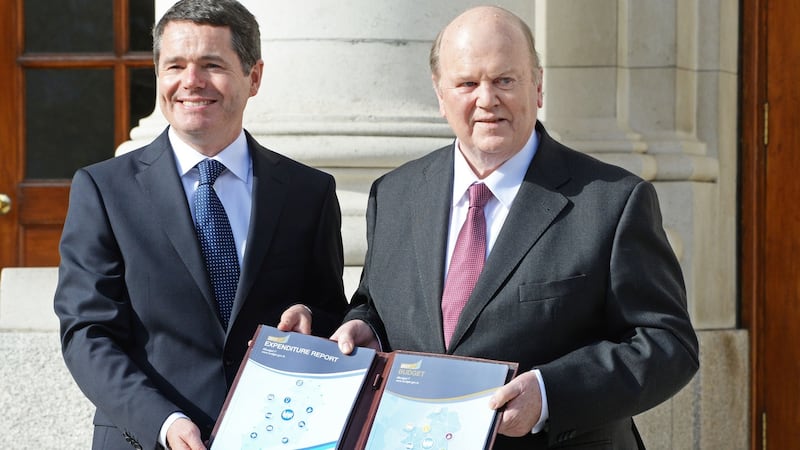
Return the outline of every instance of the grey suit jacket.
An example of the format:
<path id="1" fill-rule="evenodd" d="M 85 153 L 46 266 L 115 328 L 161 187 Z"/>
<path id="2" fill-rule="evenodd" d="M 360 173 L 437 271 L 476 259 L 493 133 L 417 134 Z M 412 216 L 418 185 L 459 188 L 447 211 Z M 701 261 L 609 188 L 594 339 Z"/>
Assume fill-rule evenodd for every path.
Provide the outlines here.
<path id="1" fill-rule="evenodd" d="M 560 145 L 537 123 L 540 145 L 469 300 L 454 331 L 450 349 L 445 349 L 440 308 L 453 173 L 453 146 L 448 146 L 390 172 L 372 185 L 367 212 L 368 249 L 361 281 L 346 319 L 364 319 L 376 330 L 385 348 L 482 357 L 519 362 L 521 372 L 538 367 L 544 379 L 550 414 L 545 433 L 515 439 L 499 437 L 496 449 L 544 448 L 548 445 L 580 446 L 592 444 L 600 448 L 636 448 L 638 435 L 630 417 L 664 401 L 687 383 L 698 368 L 698 343 L 687 313 L 682 272 L 663 230 L 658 201 L 652 185 L 626 171 Z"/>
<path id="2" fill-rule="evenodd" d="M 340 322 L 346 306 L 342 283 L 343 259 L 340 212 L 333 177 L 263 148 L 247 133 L 247 139 L 253 165 L 253 194 L 251 218 L 241 275 L 228 330 L 222 328 L 166 130 L 153 143 L 133 152 L 78 170 L 72 183 L 69 209 L 62 236 L 59 278 L 54 305 L 60 320 L 64 360 L 84 394 L 97 406 L 94 448 L 156 448 L 159 429 L 169 414 L 183 410 L 199 427 L 207 439 L 250 340 L 259 323 L 276 325 L 284 309 L 299 302 L 312 308 L 314 334 L 328 337 Z"/>

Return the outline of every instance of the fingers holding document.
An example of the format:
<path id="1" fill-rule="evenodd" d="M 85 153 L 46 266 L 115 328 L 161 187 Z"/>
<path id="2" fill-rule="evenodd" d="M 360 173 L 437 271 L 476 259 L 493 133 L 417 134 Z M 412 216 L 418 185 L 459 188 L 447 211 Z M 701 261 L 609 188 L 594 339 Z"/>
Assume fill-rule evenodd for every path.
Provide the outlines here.
<path id="1" fill-rule="evenodd" d="M 368 347 L 376 350 L 380 350 L 380 344 L 372 329 L 366 322 L 357 319 L 348 321 L 341 325 L 331 337 L 330 339 L 338 342 L 339 348 L 342 353 L 347 354 L 351 354 L 355 347 Z"/>

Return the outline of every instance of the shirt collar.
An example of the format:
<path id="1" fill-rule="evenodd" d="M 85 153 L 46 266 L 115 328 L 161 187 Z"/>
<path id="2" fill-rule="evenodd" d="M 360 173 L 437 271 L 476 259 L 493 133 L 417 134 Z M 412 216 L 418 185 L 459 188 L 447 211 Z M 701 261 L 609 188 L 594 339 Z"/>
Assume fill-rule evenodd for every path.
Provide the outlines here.
<path id="1" fill-rule="evenodd" d="M 246 183 L 249 173 L 250 159 L 244 130 L 242 130 L 237 138 L 229 145 L 212 158 L 221 162 L 232 173 Z M 200 162 L 208 157 L 198 152 L 180 138 L 171 126 L 168 131 L 168 135 L 170 143 L 173 149 L 180 176 L 184 176 Z"/>
<path id="2" fill-rule="evenodd" d="M 506 208 L 510 208 L 538 147 L 539 140 L 538 133 L 534 130 L 530 138 L 520 151 L 500 166 L 484 179 L 480 180 L 472 170 L 460 150 L 460 144 L 457 138 L 454 147 L 454 178 L 452 207 L 463 201 L 468 201 L 467 190 L 471 184 L 481 181 L 487 185 L 496 199 Z"/>

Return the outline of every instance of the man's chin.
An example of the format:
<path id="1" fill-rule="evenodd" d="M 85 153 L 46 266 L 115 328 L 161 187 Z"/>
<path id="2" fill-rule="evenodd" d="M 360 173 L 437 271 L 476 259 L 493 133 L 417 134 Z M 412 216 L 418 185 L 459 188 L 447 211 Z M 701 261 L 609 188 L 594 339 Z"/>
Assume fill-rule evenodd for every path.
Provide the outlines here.
<path id="1" fill-rule="evenodd" d="M 180 133 L 184 134 L 188 136 L 202 136 L 208 133 L 210 123 L 204 122 L 192 121 L 188 123 L 181 123 L 173 124 L 173 128 Z"/>
<path id="2" fill-rule="evenodd" d="M 511 145 L 512 139 L 504 136 L 487 136 L 472 140 L 474 141 L 475 147 L 486 153 L 496 154 L 511 151 Z"/>

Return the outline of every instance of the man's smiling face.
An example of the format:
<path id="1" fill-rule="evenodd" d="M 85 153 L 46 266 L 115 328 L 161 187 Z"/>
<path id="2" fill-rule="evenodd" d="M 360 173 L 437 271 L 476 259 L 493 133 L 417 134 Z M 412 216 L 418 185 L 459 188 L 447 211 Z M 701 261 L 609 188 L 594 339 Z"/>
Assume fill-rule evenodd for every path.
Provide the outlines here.
<path id="1" fill-rule="evenodd" d="M 236 138 L 241 131 L 244 109 L 249 98 L 257 93 L 260 84 L 263 65 L 261 60 L 245 73 L 240 60 L 233 48 L 229 28 L 201 25 L 186 21 L 168 23 L 163 32 L 157 70 L 158 74 L 159 100 L 162 111 L 171 126 L 183 140 L 204 153 L 220 151 Z"/>

